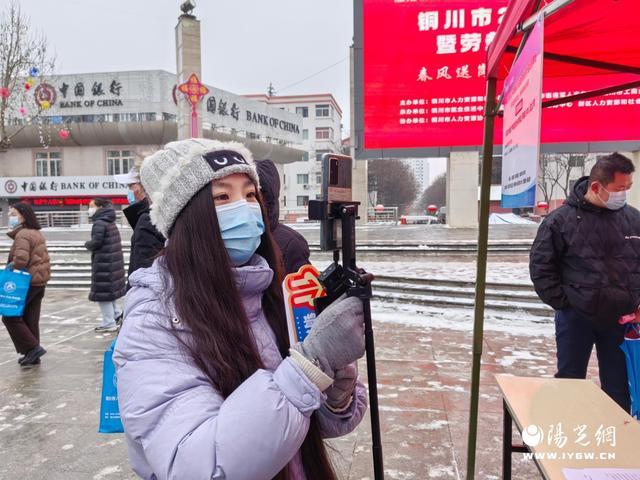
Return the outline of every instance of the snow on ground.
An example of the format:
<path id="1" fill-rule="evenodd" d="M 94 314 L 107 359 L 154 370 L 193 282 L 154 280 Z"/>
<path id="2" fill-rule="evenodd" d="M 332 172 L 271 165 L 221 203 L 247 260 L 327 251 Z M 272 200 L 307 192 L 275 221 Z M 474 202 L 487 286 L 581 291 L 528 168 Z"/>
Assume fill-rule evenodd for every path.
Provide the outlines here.
<path id="1" fill-rule="evenodd" d="M 359 266 L 369 272 L 380 275 L 388 275 L 426 278 L 460 280 L 472 281 L 476 275 L 476 265 L 475 261 L 440 260 L 436 259 L 432 260 L 427 259 L 419 262 L 362 262 Z M 529 274 L 528 263 L 522 262 L 509 262 L 489 261 L 487 268 L 487 282 L 531 284 Z M 321 270 L 328 266 L 330 262 L 317 262 L 316 266 Z"/>
<path id="2" fill-rule="evenodd" d="M 467 332 L 473 331 L 474 313 L 473 309 L 424 307 L 413 305 L 390 304 L 374 301 L 372 303 L 372 316 L 375 321 L 400 324 L 433 329 L 440 329 Z M 554 324 L 547 318 L 528 315 L 521 312 L 511 314 L 507 312 L 499 313 L 485 310 L 484 321 L 484 330 L 505 333 L 513 335 L 534 336 L 546 336 L 554 334 Z"/>

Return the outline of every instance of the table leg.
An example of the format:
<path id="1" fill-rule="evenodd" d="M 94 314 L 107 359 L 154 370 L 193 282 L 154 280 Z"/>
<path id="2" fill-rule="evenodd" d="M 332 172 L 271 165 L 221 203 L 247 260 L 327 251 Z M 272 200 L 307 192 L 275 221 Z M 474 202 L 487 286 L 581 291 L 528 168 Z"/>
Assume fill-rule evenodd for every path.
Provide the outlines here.
<path id="1" fill-rule="evenodd" d="M 512 468 L 512 425 L 513 421 L 505 400 L 503 398 L 503 480 L 511 480 Z"/>

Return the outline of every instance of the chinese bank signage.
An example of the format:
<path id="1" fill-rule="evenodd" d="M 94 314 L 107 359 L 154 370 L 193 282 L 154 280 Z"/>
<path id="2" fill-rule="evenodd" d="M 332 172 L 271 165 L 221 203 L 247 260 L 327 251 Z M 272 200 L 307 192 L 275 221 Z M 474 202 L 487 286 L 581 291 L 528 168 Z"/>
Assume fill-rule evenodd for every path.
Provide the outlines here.
<path id="1" fill-rule="evenodd" d="M 112 176 L 77 176 L 69 177 L 61 176 L 59 177 L 0 177 L 0 197 L 9 198 L 42 197 L 86 196 L 127 196 L 127 186 L 117 183 Z"/>
<path id="2" fill-rule="evenodd" d="M 507 0 L 432 0 L 426 1 L 404 0 L 355 0 L 362 3 L 362 35 L 363 67 L 361 83 L 357 87 L 363 106 L 358 115 L 362 123 L 364 150 L 469 146 L 482 145 L 483 113 L 486 90 L 486 55 L 506 12 Z M 544 110 L 541 137 L 543 143 L 619 141 L 640 139 L 640 95 L 637 88 L 587 101 L 575 102 Z M 559 98 L 588 90 L 595 83 L 592 78 L 571 79 L 572 91 L 568 91 L 564 78 L 545 79 L 543 100 Z M 496 124 L 497 140 L 501 142 L 502 125 L 500 120 Z M 600 76 L 596 85 L 605 84 L 606 76 Z"/>

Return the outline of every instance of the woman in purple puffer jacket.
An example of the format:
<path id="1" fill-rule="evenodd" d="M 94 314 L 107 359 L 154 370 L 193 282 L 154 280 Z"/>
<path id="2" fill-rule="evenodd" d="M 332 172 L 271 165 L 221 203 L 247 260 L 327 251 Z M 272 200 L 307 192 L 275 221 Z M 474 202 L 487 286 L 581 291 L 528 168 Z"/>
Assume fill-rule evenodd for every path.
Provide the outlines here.
<path id="1" fill-rule="evenodd" d="M 322 440 L 347 434 L 358 425 L 366 409 L 366 391 L 357 377 L 356 361 L 364 355 L 364 332 L 362 303 L 356 298 L 340 299 L 318 317 L 312 330 L 302 343 L 289 346 L 282 294 L 278 252 L 271 238 L 259 190 L 259 180 L 248 149 L 239 144 L 200 139 L 173 142 L 144 160 L 140 179 L 152 202 L 151 220 L 168 241 L 163 253 L 150 268 L 137 270 L 129 279 L 131 287 L 126 299 L 125 318 L 113 356 L 117 371 L 120 409 L 133 470 L 143 479 L 332 480 L 336 478 Z"/>

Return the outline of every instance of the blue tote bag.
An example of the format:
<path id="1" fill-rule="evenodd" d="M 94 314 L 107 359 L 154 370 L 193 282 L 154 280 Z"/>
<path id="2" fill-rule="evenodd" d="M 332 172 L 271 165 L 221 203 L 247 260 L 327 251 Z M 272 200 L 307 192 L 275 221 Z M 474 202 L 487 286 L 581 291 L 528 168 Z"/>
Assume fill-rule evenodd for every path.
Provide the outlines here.
<path id="1" fill-rule="evenodd" d="M 123 426 L 120 417 L 118 402 L 117 384 L 117 380 L 115 368 L 112 357 L 114 348 L 116 343 L 117 338 L 111 344 L 109 348 L 104 354 L 103 378 L 102 387 L 100 415 L 99 433 L 120 433 L 124 432 Z"/>
<path id="2" fill-rule="evenodd" d="M 18 270 L 5 269 L 0 271 L 0 315 L 10 317 L 17 317 L 22 316 L 24 309 L 31 279 L 31 275 L 27 272 Z"/>

